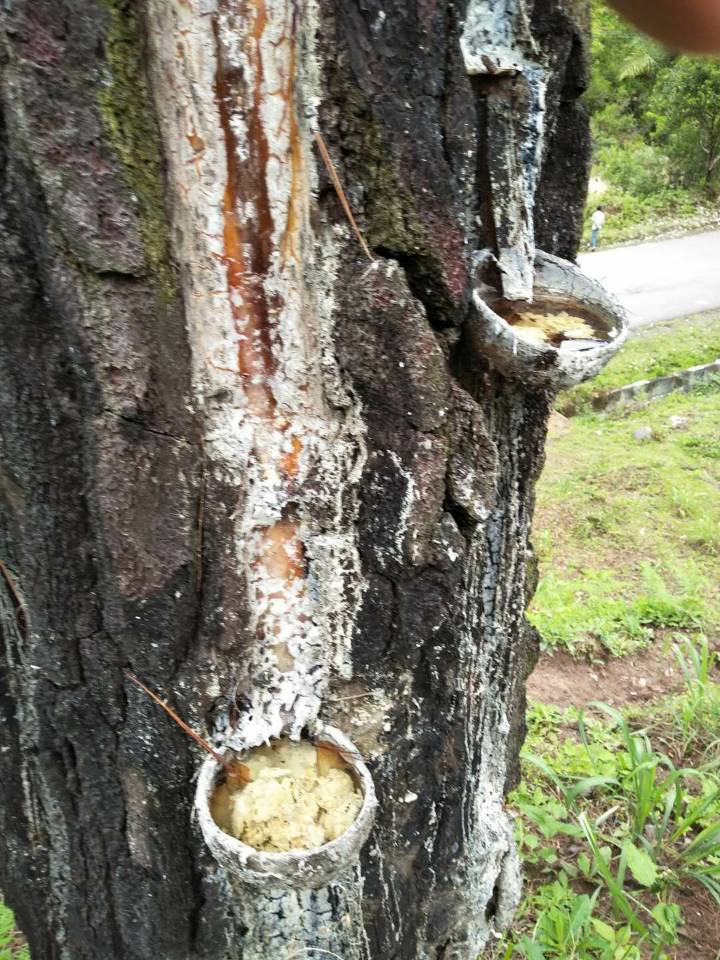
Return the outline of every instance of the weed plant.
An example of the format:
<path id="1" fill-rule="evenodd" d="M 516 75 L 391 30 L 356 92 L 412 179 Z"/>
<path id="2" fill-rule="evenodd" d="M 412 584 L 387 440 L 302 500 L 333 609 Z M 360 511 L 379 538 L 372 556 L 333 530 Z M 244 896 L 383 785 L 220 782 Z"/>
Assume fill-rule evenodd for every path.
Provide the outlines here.
<path id="1" fill-rule="evenodd" d="M 530 732 L 523 758 L 524 779 L 510 800 L 517 813 L 517 837 L 528 872 L 528 887 L 516 929 L 501 943 L 495 956 L 504 960 L 667 960 L 681 937 L 684 919 L 679 891 L 704 890 L 720 906 L 720 758 L 703 750 L 708 741 L 720 737 L 720 686 L 712 679 L 717 660 L 705 637 L 696 644 L 684 639 L 675 648 L 686 689 L 658 707 L 641 728 L 638 715 L 596 702 L 590 710 L 564 711 L 535 703 L 530 710 Z M 695 764 L 679 762 L 655 740 L 671 743 L 675 757 L 708 756 Z"/>
<path id="2" fill-rule="evenodd" d="M 0 901 L 0 960 L 30 960 L 30 956 L 26 946 L 18 946 L 18 936 L 14 924 L 13 912 Z"/>

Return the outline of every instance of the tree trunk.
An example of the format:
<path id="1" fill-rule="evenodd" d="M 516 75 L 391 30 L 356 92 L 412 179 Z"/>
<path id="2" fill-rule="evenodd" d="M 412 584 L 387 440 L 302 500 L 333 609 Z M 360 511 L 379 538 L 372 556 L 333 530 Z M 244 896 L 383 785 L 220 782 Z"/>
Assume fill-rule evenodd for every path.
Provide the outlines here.
<path id="1" fill-rule="evenodd" d="M 474 959 L 511 915 L 519 894 L 519 873 L 503 793 L 516 777 L 526 678 L 537 654 L 524 614 L 536 580 L 528 534 L 555 380 L 512 375 L 473 334 L 476 251 L 491 249 L 506 298 L 531 294 L 535 245 L 566 258 L 575 254 L 588 165 L 588 124 L 578 98 L 586 82 L 585 5 L 575 0 L 471 0 L 468 10 L 450 0 L 393 0 L 9 0 L 4 15 L 0 236 L 2 355 L 0 610 L 3 636 L 0 883 L 37 960 L 214 960 L 307 957 Z M 249 887 L 213 861 L 191 816 L 197 749 L 124 675 L 129 669 L 169 697 L 181 716 L 220 745 L 300 732 L 320 717 L 346 733 L 370 765 L 380 803 L 374 830 L 360 860 L 317 891 Z M 320 132 L 374 260 L 363 255 L 317 148 Z"/>

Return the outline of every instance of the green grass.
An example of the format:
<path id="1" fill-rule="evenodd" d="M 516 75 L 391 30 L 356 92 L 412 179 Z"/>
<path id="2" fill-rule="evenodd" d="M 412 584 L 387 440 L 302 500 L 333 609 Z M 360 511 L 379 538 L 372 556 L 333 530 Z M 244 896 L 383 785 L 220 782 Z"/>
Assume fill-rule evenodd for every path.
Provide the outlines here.
<path id="1" fill-rule="evenodd" d="M 574 654 L 588 650 L 588 640 L 592 638 L 613 656 L 621 656 L 647 645 L 654 638 L 653 627 L 700 628 L 708 619 L 708 609 L 702 597 L 710 585 L 705 578 L 688 581 L 673 591 L 652 567 L 645 566 L 635 592 L 628 590 L 622 580 L 610 571 L 590 569 L 568 581 L 551 572 L 542 579 L 533 606 L 533 621 L 541 633 L 545 648 L 561 647 Z"/>
<path id="2" fill-rule="evenodd" d="M 540 562 L 541 580 L 528 614 L 543 636 L 544 648 L 562 648 L 574 654 L 603 652 L 620 656 L 651 641 L 658 627 L 713 631 L 720 620 L 720 484 L 720 389 L 717 384 L 688 394 L 677 394 L 632 408 L 605 414 L 583 414 L 570 420 L 568 432 L 549 444 L 547 463 L 538 487 L 534 540 Z M 654 439 L 642 442 L 633 438 L 635 429 L 650 426 Z M 670 420 L 674 415 L 686 418 L 685 428 L 673 429 Z"/>
<path id="3" fill-rule="evenodd" d="M 720 908 L 720 688 L 716 653 L 720 610 L 720 384 L 716 380 L 694 391 L 599 414 L 585 410 L 569 421 L 567 431 L 549 443 L 546 467 L 538 487 L 534 540 L 539 557 L 541 578 L 529 615 L 542 634 L 545 649 L 562 649 L 576 655 L 622 655 L 661 638 L 684 678 L 684 688 L 659 702 L 620 710 L 600 704 L 565 710 L 537 703 L 531 705 L 521 784 L 509 800 L 515 811 L 518 843 L 526 868 L 525 897 L 514 926 L 492 955 L 495 960 L 665 960 L 715 956 L 720 945 L 692 923 L 702 914 L 710 930 Z M 720 353 L 720 320 L 707 316 L 653 331 L 635 341 L 599 381 L 606 388 L 713 359 Z M 652 439 L 638 442 L 633 433 L 640 427 L 650 427 Z M 672 417 L 684 417 L 682 429 L 673 428 Z"/>
<path id="4" fill-rule="evenodd" d="M 14 919 L 12 911 L 0 900 L 0 960 L 30 960 L 30 956 L 26 946 L 17 947 L 17 932 L 14 925 Z"/>
<path id="5" fill-rule="evenodd" d="M 549 443 L 546 467 L 538 487 L 534 540 L 539 557 L 541 578 L 529 615 L 542 634 L 545 649 L 562 649 L 575 655 L 618 656 L 662 638 L 663 647 L 678 665 L 685 687 L 658 702 L 620 709 L 598 704 L 564 710 L 539 703 L 531 704 L 521 784 L 508 800 L 516 815 L 517 839 L 526 870 L 525 896 L 513 927 L 492 953 L 493 960 L 666 960 L 720 957 L 712 932 L 720 907 L 720 688 L 716 652 L 720 614 L 720 382 L 711 382 L 694 391 L 603 413 L 584 412 L 570 420 L 567 431 Z M 673 323 L 672 330 L 657 328 L 633 342 L 599 380 L 607 388 L 720 356 L 720 320 L 717 315 Z M 650 426 L 652 439 L 638 442 L 633 431 Z M 682 429 L 672 427 L 672 417 L 684 417 Z"/>
<path id="6" fill-rule="evenodd" d="M 682 937 L 684 904 L 699 893 L 720 906 L 720 781 L 716 752 L 706 753 L 708 742 L 720 738 L 720 687 L 710 679 L 716 664 L 706 641 L 695 648 L 686 643 L 680 654 L 687 688 L 644 715 L 597 705 L 592 714 L 532 704 L 529 713 L 529 733 L 523 760 L 523 782 L 509 799 L 517 814 L 516 833 L 528 876 L 525 898 L 514 927 L 492 956 L 506 960 L 665 960 Z"/>
<path id="7" fill-rule="evenodd" d="M 557 406 L 561 412 L 571 413 L 588 407 L 592 398 L 639 380 L 651 379 L 680 371 L 692 366 L 708 363 L 720 358 L 720 312 L 714 311 L 673 321 L 672 324 L 661 324 L 641 329 L 633 335 L 598 377 L 560 394 Z"/>

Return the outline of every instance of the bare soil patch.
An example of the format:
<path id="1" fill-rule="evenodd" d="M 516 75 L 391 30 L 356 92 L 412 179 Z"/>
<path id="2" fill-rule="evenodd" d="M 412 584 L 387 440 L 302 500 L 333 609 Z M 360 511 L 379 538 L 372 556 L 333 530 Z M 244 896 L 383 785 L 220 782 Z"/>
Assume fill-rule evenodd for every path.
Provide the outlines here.
<path id="1" fill-rule="evenodd" d="M 590 662 L 576 659 L 561 651 L 542 656 L 527 685 L 528 695 L 531 699 L 561 707 L 582 706 L 598 700 L 617 706 L 640 703 L 655 700 L 682 686 L 683 678 L 671 650 L 663 650 L 664 644 L 656 644 L 626 657 Z"/>
<path id="2" fill-rule="evenodd" d="M 680 930 L 680 943 L 669 951 L 673 960 L 717 960 L 720 955 L 720 912 L 717 905 L 708 892 L 698 885 L 694 884 L 688 887 L 678 888 L 674 893 L 674 900 L 680 906 L 684 922 Z"/>

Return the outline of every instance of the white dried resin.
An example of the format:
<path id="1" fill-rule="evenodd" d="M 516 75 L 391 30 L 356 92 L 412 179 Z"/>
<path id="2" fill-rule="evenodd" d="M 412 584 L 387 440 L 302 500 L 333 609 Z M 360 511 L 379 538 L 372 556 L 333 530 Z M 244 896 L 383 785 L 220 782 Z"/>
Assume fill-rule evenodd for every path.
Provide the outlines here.
<path id="1" fill-rule="evenodd" d="M 513 315 L 507 319 L 517 336 L 529 342 L 538 344 L 552 342 L 557 339 L 592 339 L 597 338 L 598 334 L 586 321 L 579 317 L 563 312 L 552 314 L 542 314 L 529 311 Z"/>
<path id="2" fill-rule="evenodd" d="M 257 850 L 273 852 L 315 848 L 335 839 L 353 824 L 362 805 L 363 798 L 345 762 L 337 752 L 325 746 L 281 740 L 269 746 L 255 749 L 242 758 L 244 769 L 251 779 L 249 783 L 237 786 L 232 782 L 221 785 L 215 792 L 212 805 L 213 817 L 220 827 Z"/>

